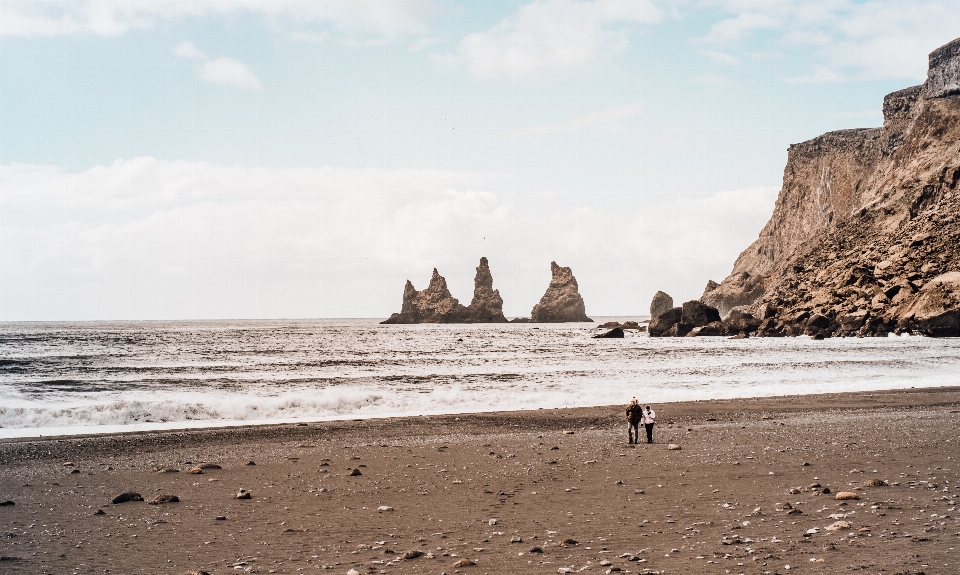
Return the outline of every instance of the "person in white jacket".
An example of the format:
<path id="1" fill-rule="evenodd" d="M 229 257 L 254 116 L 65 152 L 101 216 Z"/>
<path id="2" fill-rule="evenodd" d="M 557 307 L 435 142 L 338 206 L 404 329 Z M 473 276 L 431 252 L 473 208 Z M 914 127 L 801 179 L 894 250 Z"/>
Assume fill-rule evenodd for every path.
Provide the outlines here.
<path id="1" fill-rule="evenodd" d="M 656 415 L 648 404 L 644 409 L 642 419 L 645 429 L 647 438 L 647 443 L 649 444 L 653 443 L 653 431 Z"/>

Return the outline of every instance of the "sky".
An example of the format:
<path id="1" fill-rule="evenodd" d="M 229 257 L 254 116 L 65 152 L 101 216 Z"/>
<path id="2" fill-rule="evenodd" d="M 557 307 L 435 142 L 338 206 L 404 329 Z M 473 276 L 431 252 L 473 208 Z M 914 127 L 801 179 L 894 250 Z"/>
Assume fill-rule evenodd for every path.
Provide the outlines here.
<path id="1" fill-rule="evenodd" d="M 424 289 L 435 266 L 460 302 L 469 304 L 478 258 L 487 256 L 508 317 L 527 316 L 550 282 L 550 261 L 572 267 L 590 316 L 644 315 L 657 289 L 671 294 L 677 303 L 699 297 L 709 279 L 721 281 L 770 216 L 779 190 L 788 146 L 836 129 L 880 126 L 883 95 L 924 81 L 928 52 L 960 35 L 960 14 L 953 0 L 565 0 L 456 2 L 444 0 L 27 1 L 0 0 L 0 321 L 43 320 L 382 317 L 399 310 L 405 280 Z"/>

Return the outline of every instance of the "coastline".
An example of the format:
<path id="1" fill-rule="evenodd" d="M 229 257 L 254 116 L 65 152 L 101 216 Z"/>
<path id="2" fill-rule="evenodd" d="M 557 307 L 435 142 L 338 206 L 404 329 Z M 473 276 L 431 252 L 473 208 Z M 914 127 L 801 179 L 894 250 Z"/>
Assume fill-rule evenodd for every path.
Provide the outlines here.
<path id="1" fill-rule="evenodd" d="M 659 405 L 654 445 L 626 445 L 621 406 L 359 420 L 66 437 L 0 440 L 0 499 L 16 505 L 0 507 L 4 536 L 0 541 L 5 573 L 61 572 L 71 566 L 82 572 L 181 573 L 200 568 L 212 574 L 232 572 L 293 573 L 327 567 L 334 573 L 454 573 L 556 573 L 562 568 L 641 573 L 795 573 L 826 573 L 855 566 L 872 571 L 954 573 L 960 564 L 960 523 L 956 517 L 957 439 L 960 435 L 960 386 L 871 392 L 713 400 Z M 178 495 L 180 503 L 152 505 L 140 501 L 113 505 L 110 499 L 125 491 L 138 491 L 148 501 L 159 494 Z M 814 485 L 855 492 L 860 500 L 838 501 Z M 222 466 L 192 475 L 188 470 L 204 461 Z M 253 493 L 250 500 L 234 499 L 241 487 Z M 863 487 L 871 479 L 888 482 L 887 486 Z M 453 567 L 465 557 L 477 565 Z M 844 520 L 850 527 L 823 529 Z M 799 512 L 790 514 L 782 505 L 788 502 Z M 402 559 L 407 551 L 425 555 Z"/>

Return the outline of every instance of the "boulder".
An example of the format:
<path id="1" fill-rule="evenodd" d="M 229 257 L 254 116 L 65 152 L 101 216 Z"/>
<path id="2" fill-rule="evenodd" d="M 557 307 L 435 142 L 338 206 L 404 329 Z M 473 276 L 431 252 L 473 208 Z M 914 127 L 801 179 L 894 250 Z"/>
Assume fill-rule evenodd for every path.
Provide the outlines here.
<path id="1" fill-rule="evenodd" d="M 510 322 L 508 323 L 530 323 L 530 318 L 519 317 L 508 321 Z"/>
<path id="2" fill-rule="evenodd" d="M 599 326 L 598 327 L 602 329 L 608 329 L 622 327 L 620 323 L 615 321 L 611 321 L 603 324 Z"/>
<path id="3" fill-rule="evenodd" d="M 624 332 L 622 328 L 617 327 L 604 333 L 592 336 L 594 338 L 624 338 Z"/>
<path id="4" fill-rule="evenodd" d="M 626 321 L 621 325 L 622 329 L 635 329 L 639 330 L 641 326 L 640 326 L 638 322 L 634 321 Z"/>
<path id="5" fill-rule="evenodd" d="M 650 306 L 650 313 L 651 321 L 659 317 L 660 315 L 674 307 L 672 297 L 663 291 L 657 291 L 653 297 Z"/>
<path id="6" fill-rule="evenodd" d="M 680 321 L 682 314 L 682 308 L 677 307 L 666 311 L 658 315 L 656 319 L 652 320 L 648 326 L 648 331 L 651 337 L 661 337 L 676 324 Z"/>
<path id="7" fill-rule="evenodd" d="M 699 336 L 723 336 L 728 335 L 728 327 L 723 322 L 718 321 L 705 325 L 707 326 L 700 326 L 693 328 L 690 332 L 686 334 L 686 337 Z"/>
<path id="8" fill-rule="evenodd" d="M 180 502 L 179 498 L 175 495 L 163 494 L 155 497 L 155 498 L 148 502 L 148 504 L 153 505 L 157 505 L 171 503 L 176 503 Z"/>
<path id="9" fill-rule="evenodd" d="M 744 333 L 748 334 L 757 331 L 761 323 L 761 321 L 749 313 L 738 309 L 733 309 L 724 321 L 731 333 Z"/>
<path id="10" fill-rule="evenodd" d="M 690 324 L 694 327 L 705 326 L 713 322 L 719 322 L 721 319 L 719 311 L 715 308 L 707 305 L 697 300 L 693 300 L 683 303 L 682 308 L 681 323 L 685 323 Z"/>
<path id="11" fill-rule="evenodd" d="M 927 282 L 906 306 L 900 314 L 900 324 L 904 328 L 935 337 L 960 337 L 960 272 L 950 272 L 938 276 Z"/>
<path id="12" fill-rule="evenodd" d="M 538 304 L 534 306 L 531 312 L 531 321 L 539 323 L 587 322 L 593 322 L 586 314 L 584 302 L 578 291 L 578 285 L 571 268 L 558 266 L 555 262 L 551 262 L 552 277 L 549 286 Z"/>

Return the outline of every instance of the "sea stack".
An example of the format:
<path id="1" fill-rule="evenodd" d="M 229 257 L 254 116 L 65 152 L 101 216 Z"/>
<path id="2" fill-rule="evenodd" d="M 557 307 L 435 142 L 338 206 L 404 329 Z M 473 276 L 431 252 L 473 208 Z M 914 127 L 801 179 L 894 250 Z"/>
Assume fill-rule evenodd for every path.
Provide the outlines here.
<path id="1" fill-rule="evenodd" d="M 467 314 L 466 320 L 470 323 L 503 323 L 507 322 L 502 310 L 503 302 L 498 290 L 493 289 L 493 277 L 486 257 L 481 257 L 479 266 L 477 267 L 474 282 L 475 286 L 473 298 L 470 305 L 466 308 Z"/>
<path id="2" fill-rule="evenodd" d="M 960 152 L 960 38 L 931 52 L 926 83 L 894 92 L 883 98 L 883 127 L 835 131 L 789 147 L 781 190 L 773 214 L 756 241 L 739 255 L 729 276 L 720 283 L 710 282 L 700 300 L 727 317 L 734 311 L 745 311 L 763 323 L 756 329 L 760 336 L 884 336 L 890 333 L 911 332 L 937 337 L 960 336 Z"/>
<path id="3" fill-rule="evenodd" d="M 584 302 L 578 291 L 578 285 L 571 268 L 558 266 L 555 262 L 551 262 L 552 279 L 545 293 L 538 304 L 533 307 L 530 322 L 541 323 L 583 322 L 592 322 L 593 320 L 586 316 Z"/>
<path id="4" fill-rule="evenodd" d="M 459 323 L 507 323 L 502 311 L 503 302 L 498 291 L 493 289 L 493 280 L 486 257 L 482 257 L 476 271 L 474 296 L 470 306 L 464 307 L 449 291 L 444 277 L 434 268 L 428 288 L 417 292 L 411 281 L 407 280 L 404 291 L 401 312 L 393 314 L 381 324 Z"/>
<path id="5" fill-rule="evenodd" d="M 665 312 L 673 308 L 674 306 L 672 297 L 663 291 L 657 291 L 653 297 L 650 306 L 650 316 L 652 322 Z"/>

